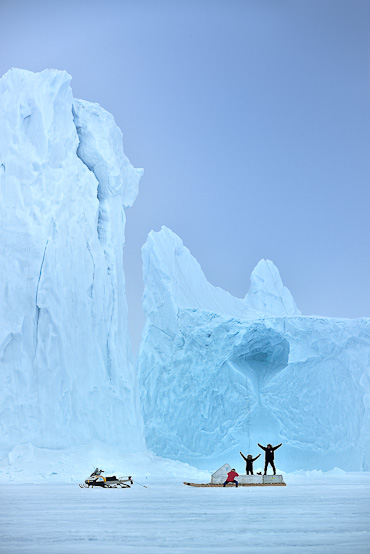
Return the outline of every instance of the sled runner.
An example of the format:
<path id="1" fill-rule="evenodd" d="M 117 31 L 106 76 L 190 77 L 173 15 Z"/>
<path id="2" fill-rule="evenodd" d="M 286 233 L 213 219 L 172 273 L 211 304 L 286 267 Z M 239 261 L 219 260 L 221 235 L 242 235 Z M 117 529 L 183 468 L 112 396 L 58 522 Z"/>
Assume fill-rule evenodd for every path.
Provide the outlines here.
<path id="1" fill-rule="evenodd" d="M 283 482 L 267 483 L 256 483 L 258 482 L 250 483 L 242 483 L 239 481 L 238 487 L 264 486 L 286 486 L 286 483 L 282 481 Z M 182 484 L 195 487 L 223 487 L 223 484 L 215 483 L 206 483 L 208 484 L 201 483 L 197 483 L 185 482 Z M 235 485 L 231 483 L 228 483 L 225 487 L 229 488 L 231 486 L 235 487 Z"/>
<path id="2" fill-rule="evenodd" d="M 83 484 L 79 484 L 80 488 L 98 487 L 105 488 L 130 488 L 130 485 L 133 484 L 132 476 L 123 477 L 109 476 L 105 477 L 101 475 L 104 471 L 97 468 L 90 476 Z"/>

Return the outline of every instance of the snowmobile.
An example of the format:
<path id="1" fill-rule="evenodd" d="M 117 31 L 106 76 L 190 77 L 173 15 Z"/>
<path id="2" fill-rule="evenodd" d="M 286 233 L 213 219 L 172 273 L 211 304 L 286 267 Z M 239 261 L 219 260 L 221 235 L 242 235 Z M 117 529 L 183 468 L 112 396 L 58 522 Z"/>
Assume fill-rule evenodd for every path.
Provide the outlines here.
<path id="1" fill-rule="evenodd" d="M 130 488 L 130 484 L 133 484 L 132 476 L 124 477 L 109 476 L 105 477 L 101 474 L 105 472 L 104 470 L 96 468 L 89 478 L 85 480 L 84 484 L 78 484 L 82 488 L 96 487 L 109 488 Z"/>

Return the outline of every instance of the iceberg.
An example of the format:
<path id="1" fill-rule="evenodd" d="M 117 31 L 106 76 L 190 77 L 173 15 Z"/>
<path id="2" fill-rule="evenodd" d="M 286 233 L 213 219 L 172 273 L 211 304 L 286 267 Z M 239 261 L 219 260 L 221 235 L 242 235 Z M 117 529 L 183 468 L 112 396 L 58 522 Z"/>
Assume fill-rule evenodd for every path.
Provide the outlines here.
<path id="1" fill-rule="evenodd" d="M 37 73 L 13 68 L 0 79 L 0 258 L 1 270 L 0 293 L 0 423 L 1 455 L 6 456 L 22 445 L 32 444 L 34 448 L 59 449 L 89 443 L 93 440 L 118 446 L 122 451 L 133 452 L 145 449 L 137 386 L 128 332 L 123 255 L 126 216 L 125 211 L 135 200 L 142 171 L 133 167 L 123 152 L 122 135 L 112 116 L 97 104 L 73 99 L 69 76 L 65 71 L 47 70 Z"/>
<path id="2" fill-rule="evenodd" d="M 364 318 L 355 320 L 305 316 L 300 313 L 289 290 L 283 284 L 278 270 L 270 260 L 260 260 L 252 274 L 250 288 L 244 299 L 236 298 L 209 283 L 197 262 L 176 234 L 164 227 L 158 232 L 151 232 L 142 250 L 145 288 L 144 303 L 146 322 L 138 358 L 141 401 L 147 445 L 158 455 L 180 460 L 201 468 L 218 467 L 227 461 L 238 468 L 243 462 L 238 451 L 255 455 L 261 451 L 256 443 L 284 444 L 277 452 L 275 464 L 285 471 L 341 468 L 345 470 L 370 470 L 370 319 Z"/>

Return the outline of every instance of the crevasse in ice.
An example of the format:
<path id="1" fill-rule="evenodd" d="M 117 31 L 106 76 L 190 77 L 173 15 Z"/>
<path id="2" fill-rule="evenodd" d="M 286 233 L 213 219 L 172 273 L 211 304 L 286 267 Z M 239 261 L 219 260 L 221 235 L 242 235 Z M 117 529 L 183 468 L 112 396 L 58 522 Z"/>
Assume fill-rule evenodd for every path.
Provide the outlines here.
<path id="1" fill-rule="evenodd" d="M 244 465 L 238 451 L 255 456 L 260 450 L 256 443 L 284 444 L 276 453 L 277 467 L 289 471 L 297 469 L 331 469 L 336 466 L 348 470 L 370 470 L 370 320 L 365 318 L 356 320 L 306 316 L 301 315 L 288 289 L 284 287 L 277 269 L 271 261 L 260 260 L 252 274 L 249 292 L 244 299 L 239 299 L 208 283 L 198 263 L 176 235 L 164 226 L 159 233 L 151 232 L 143 249 L 145 327 L 138 360 L 142 406 L 147 444 L 157 454 L 187 462 L 199 467 L 217 467 L 227 462 L 239 468 Z M 255 468 L 264 464 L 262 458 L 255 462 Z"/>
<path id="2" fill-rule="evenodd" d="M 133 167 L 123 152 L 122 135 L 112 116 L 97 104 L 73 99 L 69 76 L 65 71 L 47 70 L 38 73 L 13 68 L 0 79 L 0 255 L 1 270 L 0 291 L 0 426 L 1 454 L 7 454 L 15 445 L 26 443 L 45 448 L 59 448 L 86 443 L 93 439 L 116 444 L 130 452 L 143 448 L 143 431 L 127 327 L 127 311 L 122 254 L 125 230 L 125 209 L 134 203 L 142 171 Z"/>

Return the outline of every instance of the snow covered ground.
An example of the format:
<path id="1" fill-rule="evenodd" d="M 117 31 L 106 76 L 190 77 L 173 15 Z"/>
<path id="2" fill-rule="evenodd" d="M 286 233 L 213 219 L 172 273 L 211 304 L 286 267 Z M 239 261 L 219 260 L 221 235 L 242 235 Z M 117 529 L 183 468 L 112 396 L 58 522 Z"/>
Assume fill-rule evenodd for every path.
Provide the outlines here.
<path id="1" fill-rule="evenodd" d="M 192 553 L 262 553 L 271 552 L 275 554 L 324 553 L 368 554 L 370 550 L 370 473 L 324 474 L 320 472 L 309 472 L 298 475 L 285 475 L 287 487 L 261 488 L 200 489 L 183 486 L 179 480 L 163 483 L 144 478 L 147 489 L 136 484 L 128 490 L 81 489 L 75 484 L 0 484 L 0 553 L 5 554 L 38 553 L 42 554 L 77 553 L 123 554 Z"/>

